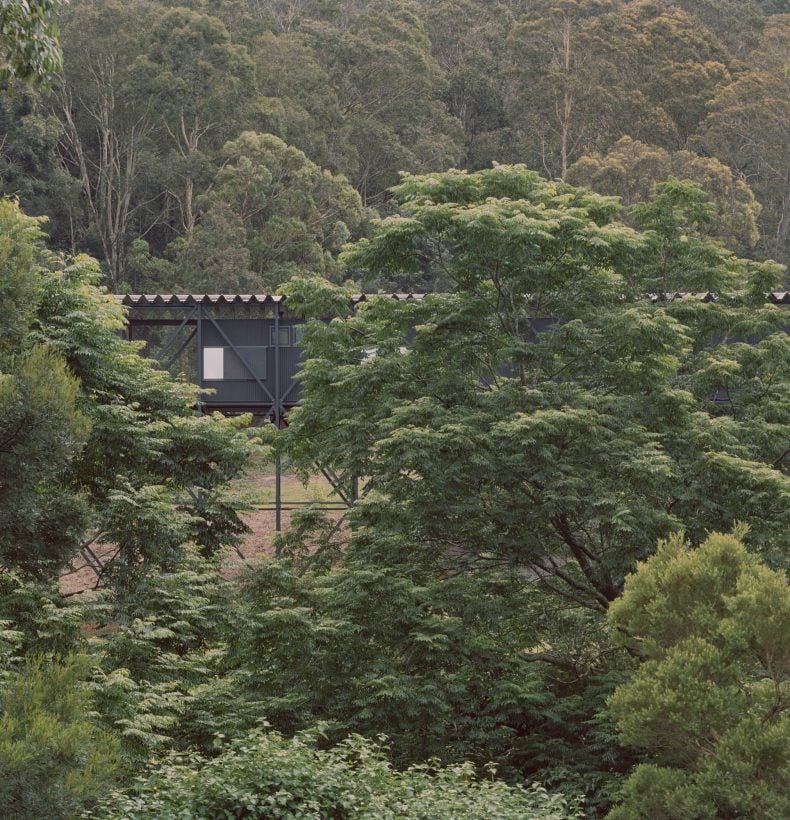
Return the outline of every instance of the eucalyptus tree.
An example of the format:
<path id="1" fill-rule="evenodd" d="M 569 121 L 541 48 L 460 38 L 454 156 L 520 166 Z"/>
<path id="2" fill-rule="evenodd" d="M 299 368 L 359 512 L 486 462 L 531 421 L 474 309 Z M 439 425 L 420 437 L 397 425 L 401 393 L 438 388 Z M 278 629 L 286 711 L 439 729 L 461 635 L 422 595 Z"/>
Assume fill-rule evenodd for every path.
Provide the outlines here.
<path id="1" fill-rule="evenodd" d="M 233 221 L 232 226 L 241 229 L 249 259 L 249 271 L 243 271 L 258 290 L 272 290 L 299 271 L 310 271 L 330 277 L 336 276 L 336 258 L 343 243 L 362 229 L 366 216 L 359 195 L 344 176 L 322 169 L 306 157 L 304 153 L 271 134 L 245 132 L 229 142 L 222 149 L 223 165 L 217 174 L 211 194 L 206 199 L 208 206 L 204 223 L 198 227 L 193 241 L 182 248 L 183 259 L 194 258 L 195 244 L 199 237 L 208 241 L 209 219 Z M 198 271 L 206 260 L 194 259 Z M 234 247 L 225 252 L 234 254 Z"/>
<path id="2" fill-rule="evenodd" d="M 512 125 L 522 136 L 530 163 L 549 174 L 564 178 L 571 161 L 582 153 L 595 137 L 595 113 L 600 107 L 598 99 L 600 89 L 595 63 L 594 42 L 589 33 L 591 20 L 610 9 L 622 5 L 618 0 L 542 0 L 530 9 L 529 15 L 511 30 L 506 45 L 510 68 L 510 82 L 506 100 L 507 111 Z"/>
<path id="3" fill-rule="evenodd" d="M 420 14 L 430 38 L 432 53 L 445 75 L 441 96 L 453 116 L 457 117 L 463 126 L 466 148 L 462 167 L 475 168 L 487 166 L 493 160 L 504 161 L 508 159 L 508 132 L 504 104 L 505 90 L 503 56 L 506 37 L 514 24 L 513 13 L 506 3 L 466 0 L 462 2 L 427 2 L 421 4 Z"/>
<path id="4" fill-rule="evenodd" d="M 303 36 L 328 73 L 353 153 L 353 165 L 341 169 L 354 183 L 366 204 L 376 206 L 384 199 L 386 189 L 397 180 L 398 171 L 404 168 L 427 170 L 454 164 L 460 158 L 462 139 L 460 123 L 448 114 L 446 106 L 438 97 L 443 81 L 442 71 L 431 54 L 431 44 L 415 4 L 405 1 L 394 3 L 342 4 L 332 21 L 309 21 L 302 24 Z"/>
<path id="5" fill-rule="evenodd" d="M 220 149 L 225 142 L 236 135 L 244 118 L 252 92 L 252 63 L 244 47 L 232 43 L 228 31 L 216 17 L 181 8 L 168 11 L 156 19 L 144 45 L 144 49 L 131 66 L 129 82 L 141 111 L 153 103 L 156 109 L 164 163 L 171 171 L 174 187 L 167 192 L 177 204 L 179 216 L 175 226 L 182 235 L 190 235 L 196 224 L 195 198 L 209 188 L 217 169 Z"/>
<path id="6" fill-rule="evenodd" d="M 707 113 L 706 106 L 721 83 L 728 81 L 730 56 L 726 48 L 689 13 L 654 0 L 580 2 L 576 0 L 542 0 L 511 30 L 506 44 L 509 63 L 505 107 L 512 128 L 516 130 L 522 154 L 532 166 L 564 179 L 570 164 L 587 152 L 605 150 L 624 134 L 670 149 L 683 148 Z"/>
<path id="7" fill-rule="evenodd" d="M 716 208 L 716 217 L 709 222 L 707 229 L 713 237 L 734 251 L 742 253 L 752 252 L 759 239 L 758 223 L 761 207 L 747 183 L 733 173 L 732 169 L 714 157 L 704 157 L 687 150 L 671 151 L 623 136 L 605 154 L 593 153 L 582 157 L 570 167 L 567 179 L 571 184 L 588 186 L 600 194 L 618 196 L 626 207 L 648 200 L 654 186 L 671 178 L 694 181 L 707 192 Z"/>
<path id="8" fill-rule="evenodd" d="M 766 15 L 771 13 L 760 0 L 678 0 L 675 5 L 695 17 L 725 45 L 735 57 L 743 59 L 755 46 L 766 23 Z"/>
<path id="9" fill-rule="evenodd" d="M 156 8 L 147 2 L 124 4 L 112 2 L 98 6 L 81 2 L 74 4 L 64 16 L 64 70 L 58 90 L 57 114 L 63 126 L 59 152 L 64 167 L 79 182 L 81 193 L 80 205 L 70 214 L 70 220 L 84 227 L 85 244 L 80 248 L 100 255 L 106 267 L 108 284 L 116 292 L 125 278 L 126 248 L 131 230 L 136 224 L 146 231 L 159 220 L 159 208 L 152 207 L 160 193 L 147 172 L 151 160 L 152 136 L 156 126 L 152 104 L 138 105 L 129 83 L 131 67 L 143 48 L 143 37 L 155 18 Z"/>
<path id="10" fill-rule="evenodd" d="M 707 113 L 707 107 L 720 85 L 730 79 L 729 67 L 732 59 L 727 49 L 697 18 L 675 6 L 652 0 L 636 0 L 592 21 L 587 36 L 593 41 L 594 65 L 601 111 L 598 147 L 603 147 L 601 137 L 612 139 L 626 134 L 671 149 L 684 149 Z"/>
<path id="11" fill-rule="evenodd" d="M 696 140 L 699 145 L 731 166 L 735 173 L 751 185 L 763 207 L 761 223 L 763 252 L 786 263 L 790 258 L 790 161 L 786 147 L 790 130 L 790 76 L 787 70 L 787 52 L 790 45 L 790 14 L 771 17 L 759 45 L 749 58 L 750 69 L 735 76 L 731 82 L 720 87 L 710 106 L 710 112 L 700 128 Z"/>

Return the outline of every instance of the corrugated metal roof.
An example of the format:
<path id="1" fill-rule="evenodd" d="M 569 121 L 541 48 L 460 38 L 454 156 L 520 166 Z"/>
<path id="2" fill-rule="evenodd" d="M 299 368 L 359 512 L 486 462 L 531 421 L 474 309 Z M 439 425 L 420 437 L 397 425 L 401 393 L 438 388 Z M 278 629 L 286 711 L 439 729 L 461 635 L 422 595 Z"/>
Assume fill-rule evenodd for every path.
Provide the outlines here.
<path id="1" fill-rule="evenodd" d="M 269 294 L 129 294 L 115 296 L 122 304 L 132 307 L 159 306 L 178 306 L 202 304 L 219 305 L 243 304 L 247 305 L 279 303 L 285 300 L 285 296 Z M 373 296 L 384 296 L 403 301 L 423 299 L 425 294 L 417 293 L 403 293 L 369 294 L 360 293 L 352 296 L 352 302 L 356 303 L 367 300 Z"/>
<path id="2" fill-rule="evenodd" d="M 367 300 L 373 297 L 388 297 L 399 301 L 418 300 L 422 300 L 426 294 L 422 293 L 383 293 L 369 294 L 361 293 L 352 296 L 352 302 L 356 303 Z"/>
<path id="3" fill-rule="evenodd" d="M 225 305 L 242 304 L 247 305 L 280 303 L 285 300 L 285 296 L 269 294 L 138 294 L 134 295 L 119 295 L 115 297 L 125 305 L 132 307 L 159 306 L 178 306 L 202 304 L 217 305 Z M 678 299 L 696 299 L 703 302 L 709 302 L 717 299 L 713 292 L 668 292 L 661 294 L 651 294 L 650 299 L 655 302 L 660 301 L 674 301 Z M 400 301 L 421 300 L 426 296 L 422 293 L 400 293 L 374 294 L 360 293 L 352 296 L 352 302 L 357 303 L 375 297 L 386 296 Z M 768 301 L 778 304 L 790 304 L 790 291 L 779 291 L 767 294 Z"/>
<path id="4" fill-rule="evenodd" d="M 263 294 L 137 294 L 135 295 L 120 295 L 116 297 L 125 305 L 136 307 L 170 305 L 174 306 L 204 304 L 216 305 L 221 304 L 269 304 L 282 302 L 285 297 L 279 295 Z"/>
<path id="5" fill-rule="evenodd" d="M 718 297 L 712 292 L 707 291 L 705 292 L 668 292 L 661 294 L 650 294 L 650 298 L 652 302 L 663 301 L 674 301 L 678 299 L 696 299 L 703 302 L 709 302 L 713 301 Z M 767 301 L 779 304 L 790 304 L 790 291 L 780 291 L 766 294 Z"/>

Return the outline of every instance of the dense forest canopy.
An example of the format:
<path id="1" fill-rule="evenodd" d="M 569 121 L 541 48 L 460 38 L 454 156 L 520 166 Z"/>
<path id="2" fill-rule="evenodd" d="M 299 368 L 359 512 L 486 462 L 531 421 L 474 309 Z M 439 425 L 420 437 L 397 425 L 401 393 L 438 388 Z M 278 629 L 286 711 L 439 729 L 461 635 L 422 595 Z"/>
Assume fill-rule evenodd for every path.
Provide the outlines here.
<path id="1" fill-rule="evenodd" d="M 786 574 L 790 534 L 790 337 L 785 306 L 790 238 L 790 7 L 785 0 L 395 0 L 204 0 L 196 2 L 8 0 L 0 4 L 0 492 L 0 813 L 26 818 L 582 818 L 631 820 L 790 817 L 790 594 Z M 198 388 L 158 368 L 124 332 L 124 309 L 109 291 L 274 291 L 303 318 L 301 400 L 283 428 L 195 412 Z M 305 506 L 271 547 L 275 557 L 250 564 L 239 579 L 223 560 L 247 530 L 237 478 L 278 458 L 305 479 L 320 465 L 353 500 L 341 513 Z M 62 586 L 79 554 L 99 577 L 94 589 Z M 350 298 L 359 288 L 426 291 L 420 299 Z"/>
<path id="2" fill-rule="evenodd" d="M 300 271 L 342 278 L 335 260 L 343 242 L 368 234 L 370 220 L 392 208 L 389 190 L 403 171 L 417 173 L 521 162 L 541 173 L 622 197 L 626 205 L 646 199 L 653 184 L 672 176 L 695 180 L 713 196 L 720 213 L 717 238 L 744 256 L 790 262 L 790 8 L 786 3 L 751 0 L 533 0 L 462 0 L 444 3 L 425 0 L 285 0 L 72 2 L 58 13 L 64 62 L 51 90 L 35 90 L 15 80 L 0 101 L 0 192 L 18 197 L 27 214 L 48 216 L 52 247 L 98 257 L 111 290 L 268 291 Z"/>

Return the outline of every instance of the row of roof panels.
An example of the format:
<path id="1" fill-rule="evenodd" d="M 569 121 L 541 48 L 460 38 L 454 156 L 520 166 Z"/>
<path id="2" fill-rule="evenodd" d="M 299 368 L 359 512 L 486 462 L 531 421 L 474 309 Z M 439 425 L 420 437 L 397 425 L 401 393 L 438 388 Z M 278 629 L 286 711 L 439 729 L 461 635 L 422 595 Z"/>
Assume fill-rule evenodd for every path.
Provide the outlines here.
<path id="1" fill-rule="evenodd" d="M 116 297 L 122 304 L 132 307 L 159 306 L 188 306 L 201 304 L 210 305 L 261 305 L 281 303 L 285 300 L 285 296 L 268 294 L 139 294 L 135 295 L 120 295 Z M 704 302 L 712 301 L 717 297 L 711 292 L 670 292 L 662 294 L 651 294 L 651 301 L 673 301 L 679 299 L 697 299 Z M 415 293 L 363 294 L 352 296 L 353 303 L 364 301 L 372 295 L 384 295 L 397 300 L 421 300 L 426 294 Z M 768 301 L 778 304 L 790 304 L 790 291 L 779 291 L 767 294 Z"/>
<path id="2" fill-rule="evenodd" d="M 712 292 L 707 291 L 705 292 L 668 292 L 661 294 L 650 294 L 650 298 L 652 302 L 665 301 L 674 301 L 678 299 L 697 299 L 704 302 L 715 301 L 716 295 Z M 767 301 L 778 304 L 790 304 L 790 291 L 778 291 L 765 294 Z"/>
<path id="3" fill-rule="evenodd" d="M 200 304 L 213 305 L 263 305 L 283 302 L 286 298 L 280 295 L 264 294 L 129 294 L 115 297 L 123 304 L 132 307 L 157 306 L 187 306 Z M 425 294 L 407 293 L 393 293 L 385 295 L 398 300 L 421 300 Z M 353 302 L 365 301 L 370 295 L 358 294 L 351 297 Z"/>

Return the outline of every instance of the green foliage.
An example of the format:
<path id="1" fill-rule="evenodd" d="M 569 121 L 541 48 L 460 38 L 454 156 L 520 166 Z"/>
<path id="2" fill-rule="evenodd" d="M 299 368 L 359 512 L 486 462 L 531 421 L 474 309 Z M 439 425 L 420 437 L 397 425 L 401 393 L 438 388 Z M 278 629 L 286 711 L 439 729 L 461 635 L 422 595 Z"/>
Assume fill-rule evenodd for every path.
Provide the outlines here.
<path id="1" fill-rule="evenodd" d="M 711 401 L 711 356 L 749 356 L 742 345 L 731 352 L 710 350 L 711 337 L 750 336 L 767 364 L 770 350 L 786 363 L 787 345 L 781 309 L 755 306 L 748 266 L 703 237 L 696 227 L 712 217 L 707 197 L 691 183 L 666 182 L 636 214 L 647 230 L 640 234 L 616 222 L 617 204 L 610 199 L 544 180 L 520 166 L 500 167 L 475 174 L 459 172 L 406 178 L 397 191 L 404 214 L 380 222 L 373 238 L 350 247 L 344 258 L 350 272 L 398 277 L 405 287 L 416 271 L 432 267 L 448 278 L 454 292 L 417 301 L 369 299 L 352 316 L 312 328 L 305 340 L 302 405 L 293 415 L 283 443 L 305 469 L 317 456 L 344 481 L 365 476 L 367 496 L 349 516 L 362 535 L 352 538 L 352 548 L 390 556 L 393 538 L 407 550 L 442 562 L 450 552 L 464 562 L 489 556 L 526 566 L 579 603 L 603 610 L 619 593 L 624 575 L 669 532 L 683 526 L 698 543 L 707 529 L 722 528 L 741 517 L 753 525 L 753 544 L 777 560 L 786 547 L 787 479 L 781 473 L 785 450 L 779 430 L 787 381 L 779 372 L 760 399 L 777 407 L 775 419 L 740 413 L 737 395 L 732 405 Z M 688 290 L 718 291 L 718 302 L 647 300 L 648 293 Z M 294 286 L 287 292 L 308 295 L 311 288 Z M 728 385 L 721 370 L 716 391 Z M 744 405 L 757 403 L 744 391 Z"/>
<path id="2" fill-rule="evenodd" d="M 7 658 L 0 655 L 0 670 L 18 662 L 20 658 L 35 656 L 51 656 L 62 657 L 85 648 L 80 628 L 89 615 L 90 609 L 61 595 L 56 582 L 31 579 L 11 571 L 0 574 L 0 620 L 12 634 Z"/>
<path id="3" fill-rule="evenodd" d="M 18 78 L 29 81 L 40 82 L 47 80 L 61 66 L 61 56 L 56 37 L 57 29 L 53 17 L 62 0 L 5 0 L 0 6 L 0 79 Z"/>
<path id="4" fill-rule="evenodd" d="M 47 232 L 53 245 L 62 246 L 74 241 L 75 235 L 69 233 L 68 212 L 76 210 L 79 193 L 79 184 L 63 166 L 57 152 L 58 143 L 62 135 L 61 124 L 51 111 L 50 103 L 51 95 L 45 95 L 21 80 L 6 85 L 5 93 L 0 93 L 0 131 L 5 137 L 0 155 L 0 190 L 18 201 L 24 213 L 47 216 Z"/>
<path id="5" fill-rule="evenodd" d="M 354 731 L 370 736 L 385 732 L 392 740 L 397 761 L 414 762 L 434 756 L 453 761 L 473 758 L 482 763 L 490 759 L 506 764 L 514 752 L 519 723 L 533 710 L 539 711 L 546 706 L 537 678 L 520 653 L 534 642 L 525 627 L 524 602 L 530 599 L 513 582 L 419 579 L 395 569 L 355 565 L 324 575 L 298 577 L 277 564 L 262 567 L 246 581 L 244 593 L 246 604 L 238 616 L 240 626 L 229 655 L 248 672 L 243 689 L 262 702 L 261 710 L 275 727 L 288 732 L 327 720 L 336 739 Z"/>
<path id="6" fill-rule="evenodd" d="M 82 256 L 67 264 L 44 253 L 36 220 L 23 216 L 15 204 L 0 201 L 0 262 L 3 272 L 0 296 L 7 317 L 0 335 L 0 557 L 6 564 L 30 572 L 54 574 L 73 556 L 86 529 L 119 549 L 111 571 L 127 576 L 140 569 L 140 561 L 173 565 L 186 542 L 194 542 L 207 556 L 236 541 L 245 528 L 227 490 L 227 481 L 241 470 L 253 445 L 244 418 L 195 417 L 196 388 L 173 379 L 140 355 L 140 344 L 128 342 L 118 334 L 125 324 L 121 304 L 98 288 L 98 265 Z"/>
<path id="7" fill-rule="evenodd" d="M 258 291 L 263 284 L 252 274 L 252 260 L 247 244 L 247 232 L 242 217 L 223 200 L 213 204 L 205 210 L 189 238 L 172 242 L 168 247 L 168 255 L 173 261 L 152 259 L 149 254 L 141 284 L 147 287 L 137 289 L 154 291 L 172 288 L 173 284 L 177 284 L 180 291 L 198 293 L 219 290 L 225 292 L 242 293 Z"/>
<path id="8" fill-rule="evenodd" d="M 140 344 L 128 342 L 117 333 L 124 325 L 123 310 L 113 299 L 94 286 L 99 274 L 91 260 L 80 260 L 45 280 L 39 315 L 42 338 L 61 354 L 80 380 L 82 410 L 92 421 L 92 432 L 74 468 L 71 480 L 82 490 L 92 507 L 91 526 L 120 548 L 115 567 L 123 573 L 133 572 L 140 559 L 162 564 L 174 563 L 183 543 L 193 540 L 208 554 L 236 540 L 244 527 L 228 498 L 227 481 L 239 472 L 251 449 L 250 437 L 243 429 L 247 418 L 196 417 L 192 409 L 196 396 L 194 387 L 174 380 L 139 354 Z"/>
<path id="9" fill-rule="evenodd" d="M 449 292 L 412 300 L 369 297 L 350 312 L 344 292 L 319 281 L 294 281 L 286 288 L 291 303 L 307 315 L 335 316 L 330 323 L 312 322 L 305 334 L 302 403 L 275 443 L 306 471 L 317 457 L 348 487 L 357 478 L 362 497 L 345 518 L 349 528 L 327 542 L 324 527 L 290 533 L 289 548 L 301 537 L 306 555 L 319 546 L 325 558 L 346 541 L 340 570 L 268 587 L 250 609 L 267 627 L 250 626 L 242 667 L 252 671 L 255 697 L 271 697 L 263 712 L 286 732 L 320 718 L 341 731 L 387 732 L 408 762 L 440 749 L 477 761 L 493 759 L 507 771 L 527 772 L 548 785 L 588 793 L 591 811 L 604 811 L 619 792 L 618 775 L 633 765 L 633 753 L 617 754 L 604 702 L 629 666 L 611 647 L 600 616 L 620 594 L 625 576 L 669 534 L 684 528 L 694 545 L 741 517 L 753 526 L 749 545 L 780 566 L 787 551 L 786 408 L 788 345 L 781 308 L 766 306 L 757 289 L 776 279 L 777 267 L 740 261 L 704 235 L 714 213 L 706 195 L 691 183 L 670 180 L 633 213 L 645 230 L 635 231 L 617 222 L 618 205 L 613 199 L 545 180 L 519 166 L 499 166 L 483 172 L 407 176 L 397 191 L 402 212 L 375 225 L 373 236 L 347 248 L 343 261 L 355 276 L 388 277 L 407 289 L 411 278 L 435 269 L 450 283 Z M 648 295 L 688 289 L 716 290 L 718 301 L 650 299 Z M 465 617 L 470 600 L 490 603 L 490 633 Z M 425 619 L 442 611 L 438 643 L 420 641 Z M 481 578 L 508 580 L 510 591 L 486 587 Z M 731 337 L 749 338 L 752 344 L 717 345 Z M 478 642 L 488 636 L 494 641 L 486 656 Z M 477 734 L 465 722 L 482 713 Z M 730 386 L 730 401 L 715 400 Z M 409 602 L 427 602 L 425 614 Z"/>
<path id="10" fill-rule="evenodd" d="M 747 240 L 738 251 L 752 253 L 747 183 L 761 203 L 759 255 L 788 260 L 786 199 L 783 188 L 786 28 L 786 0 L 594 0 L 492 1 L 488 0 L 340 3 L 315 0 L 181 4 L 157 0 L 93 3 L 75 0 L 60 10 L 65 68 L 57 96 L 13 86 L 0 160 L 0 185 L 5 193 L 17 193 L 30 213 L 49 214 L 57 247 L 101 256 L 111 287 L 241 289 L 260 264 L 245 257 L 272 253 L 278 280 L 294 272 L 282 262 L 320 270 L 305 233 L 289 222 L 258 246 L 249 239 L 222 252 L 222 227 L 239 234 L 238 211 L 215 189 L 224 144 L 247 132 L 274 135 L 332 174 L 345 176 L 367 206 L 390 210 L 389 190 L 402 170 L 423 173 L 520 161 L 564 179 L 575 161 L 605 157 L 624 136 L 673 154 L 691 152 L 692 178 L 704 176 L 723 205 L 727 180 L 707 159 L 723 161 L 736 178 L 732 221 L 721 233 Z M 128 257 L 134 242 L 147 241 L 155 263 L 143 278 Z M 321 213 L 321 235 L 330 235 L 340 219 Z M 28 20 L 55 3 L 29 3 Z M 8 1 L 4 13 L 13 17 L 23 4 Z"/>
<path id="11" fill-rule="evenodd" d="M 0 272 L 0 303 L 3 313 L 3 321 L 0 327 L 0 351 L 7 355 L 22 344 L 28 331 L 28 327 L 34 313 L 40 287 L 40 271 L 38 256 L 38 246 L 42 237 L 40 226 L 42 221 L 25 216 L 16 203 L 8 199 L 1 199 L 0 204 Z"/>
<path id="12" fill-rule="evenodd" d="M 498 776 L 517 782 L 528 776 L 571 795 L 587 792 L 591 806 L 607 807 L 618 792 L 617 782 L 632 761 L 617 749 L 609 721 L 594 718 L 627 666 L 621 653 L 614 654 L 595 619 L 554 604 L 541 591 L 515 573 L 488 571 L 478 577 L 452 573 L 449 561 L 437 572 L 414 549 L 409 554 L 392 538 L 386 559 L 358 555 L 332 570 L 300 572 L 302 559 L 292 566 L 283 561 L 261 566 L 245 579 L 241 604 L 233 614 L 234 631 L 223 663 L 228 684 L 235 686 L 235 699 L 224 703 L 216 697 L 205 705 L 216 710 L 215 726 L 237 717 L 234 734 L 262 715 L 286 735 L 322 723 L 329 741 L 336 742 L 351 733 L 389 736 L 393 763 L 402 768 L 435 756 L 447 765 L 471 761 L 481 771 L 488 762 L 496 766 Z"/>
<path id="13" fill-rule="evenodd" d="M 720 86 L 710 105 L 710 111 L 695 141 L 696 145 L 713 154 L 746 176 L 763 206 L 762 223 L 762 252 L 786 263 L 790 238 L 790 209 L 785 195 L 786 179 L 776 160 L 784 154 L 785 136 L 790 118 L 790 105 L 787 91 L 790 79 L 787 69 L 787 54 L 790 43 L 790 17 L 784 15 L 773 19 L 764 31 L 761 43 L 751 56 L 750 70 L 739 73 L 728 84 Z"/>
<path id="14" fill-rule="evenodd" d="M 52 222 L 52 244 L 77 258 L 68 264 L 42 252 L 39 225 L 0 200 L 0 560 L 13 570 L 0 575 L 0 659 L 6 676 L 30 653 L 63 654 L 81 648 L 80 620 L 100 621 L 91 690 L 102 719 L 134 765 L 170 749 L 218 753 L 217 732 L 239 741 L 214 763 L 188 755 L 105 808 L 133 816 L 240 810 L 259 795 L 294 813 L 326 813 L 317 795 L 366 816 L 542 816 L 499 787 L 461 786 L 468 773 L 427 768 L 397 775 L 361 740 L 327 753 L 249 729 L 265 716 L 287 734 L 322 722 L 332 743 L 353 732 L 390 735 L 394 762 L 490 760 L 511 780 L 526 775 L 567 794 L 585 793 L 590 813 L 607 811 L 637 753 L 645 756 L 627 784 L 620 816 L 709 816 L 726 812 L 783 816 L 782 781 L 767 778 L 787 758 L 786 722 L 772 707 L 765 629 L 784 607 L 781 589 L 736 550 L 736 581 L 711 559 L 699 575 L 684 557 L 673 591 L 694 580 L 693 605 L 672 596 L 631 630 L 647 660 L 612 701 L 631 748 L 618 750 L 605 702 L 632 666 L 601 621 L 629 571 L 671 533 L 683 530 L 702 557 L 708 532 L 750 522 L 749 548 L 776 567 L 786 564 L 790 344 L 782 308 L 765 306 L 765 292 L 783 287 L 779 265 L 734 258 L 729 250 L 788 260 L 790 199 L 786 193 L 788 21 L 786 0 L 611 0 L 328 2 L 72 2 L 61 12 L 65 65 L 55 95 L 34 86 L 58 65 L 51 2 L 0 3 L 0 69 L 9 83 L 0 104 L 0 187 Z M 310 510 L 281 543 L 292 562 L 261 567 L 235 595 L 210 560 L 244 530 L 226 481 L 239 472 L 250 449 L 243 422 L 194 417 L 195 390 L 152 368 L 121 335 L 123 311 L 96 287 L 103 275 L 112 287 L 168 291 L 266 290 L 288 281 L 289 304 L 316 319 L 306 331 L 305 401 L 289 432 L 272 436 L 306 473 L 317 456 L 363 497 L 341 525 Z M 115 546 L 111 592 L 92 607 L 64 603 L 51 579 L 87 537 Z M 443 292 L 417 303 L 369 298 L 352 311 L 345 275 L 374 288 Z M 497 162 L 526 160 L 545 171 L 623 198 L 597 196 Z M 58 723 L 46 748 L 101 741 Z M 76 795 L 40 816 L 58 816 L 96 793 L 69 774 Z M 370 233 L 371 204 L 390 217 L 337 261 L 343 243 Z M 716 302 L 661 299 L 677 290 L 717 291 Z M 20 773 L 58 779 L 56 755 Z M 262 791 L 262 758 L 283 762 Z M 457 162 L 484 173 L 439 173 Z M 561 817 L 561 800 L 533 797 Z M 51 794 L 25 786 L 28 800 Z M 99 255 L 103 268 L 76 253 Z"/>
<path id="15" fill-rule="evenodd" d="M 37 305 L 41 299 L 45 276 L 40 264 L 40 233 L 37 220 L 24 216 L 13 202 L 4 199 L 0 203 L 0 306 L 4 315 L 0 327 L 0 562 L 36 571 L 59 566 L 73 552 L 83 524 L 83 505 L 77 493 L 63 487 L 64 477 L 86 440 L 90 427 L 89 420 L 79 407 L 79 385 L 58 353 L 44 344 L 37 344 L 31 330 Z"/>
<path id="16" fill-rule="evenodd" d="M 624 743 L 641 748 L 647 756 L 624 785 L 624 802 L 608 816 L 615 818 L 706 817 L 745 815 L 756 818 L 784 817 L 790 808 L 787 795 L 790 782 L 790 723 L 785 707 L 790 679 L 790 596 L 784 576 L 767 568 L 742 545 L 746 530 L 742 526 L 731 535 L 713 534 L 694 551 L 686 549 L 681 534 L 660 545 L 657 553 L 627 579 L 624 594 L 610 609 L 610 621 L 644 660 L 630 681 L 619 688 L 609 702 Z"/>
<path id="17" fill-rule="evenodd" d="M 628 137 L 623 137 L 611 147 L 605 156 L 594 154 L 583 157 L 570 167 L 567 180 L 575 185 L 585 185 L 602 194 L 619 196 L 627 207 L 648 201 L 655 185 L 671 177 L 693 181 L 708 193 L 717 209 L 716 218 L 704 227 L 730 248 L 743 252 L 749 251 L 759 239 L 757 220 L 761 209 L 748 185 L 736 177 L 728 167 L 714 158 L 703 158 L 687 150 L 670 151 L 643 143 Z"/>
<path id="18" fill-rule="evenodd" d="M 289 740 L 275 733 L 259 729 L 229 745 L 216 759 L 207 761 L 196 756 L 174 756 L 124 794 L 114 793 L 93 816 L 108 818 L 173 818 L 186 816 L 203 819 L 245 816 L 252 818 L 364 818 L 472 818 L 491 815 L 500 818 L 543 818 L 557 820 L 578 816 L 573 806 L 560 796 L 550 794 L 540 787 L 512 788 L 501 783 L 476 781 L 469 765 L 442 769 L 435 761 L 399 773 L 391 767 L 381 749 L 363 738 L 353 737 L 328 751 L 315 749 L 315 735 L 302 735 Z"/>
<path id="19" fill-rule="evenodd" d="M 152 570 L 137 576 L 121 590 L 115 590 L 104 605 L 104 617 L 112 620 L 103 626 L 104 637 L 93 645 L 101 669 L 95 672 L 92 685 L 98 710 L 105 725 L 119 732 L 125 754 L 136 763 L 149 757 L 152 751 L 189 746 L 212 751 L 214 735 L 220 731 L 234 737 L 239 727 L 253 724 L 258 704 L 242 702 L 242 683 L 234 681 L 233 675 L 222 676 L 225 663 L 225 640 L 239 628 L 233 600 L 236 586 L 221 577 L 218 562 L 187 554 L 170 573 Z"/>
<path id="20" fill-rule="evenodd" d="M 83 505 L 76 493 L 64 492 L 62 484 L 66 471 L 86 439 L 89 427 L 88 420 L 78 409 L 78 385 L 58 355 L 42 346 L 9 360 L 10 373 L 0 374 L 0 559 L 6 564 L 31 570 L 58 567 L 72 554 L 85 521 Z"/>
<path id="21" fill-rule="evenodd" d="M 174 200 L 180 215 L 179 228 L 190 240 L 196 221 L 195 199 L 211 185 L 216 169 L 217 151 L 227 139 L 237 133 L 240 120 L 252 88 L 252 64 L 244 47 L 232 43 L 228 31 L 216 17 L 197 13 L 186 8 L 175 8 L 155 17 L 151 31 L 142 44 L 142 50 L 129 68 L 129 85 L 136 105 L 150 105 L 155 100 L 157 119 L 157 135 L 168 184 L 168 199 Z"/>
<path id="22" fill-rule="evenodd" d="M 306 270 L 332 277 L 334 270 L 334 256 L 351 234 L 359 229 L 363 216 L 360 198 L 344 177 L 320 169 L 301 152 L 272 135 L 244 132 L 237 139 L 226 144 L 222 150 L 225 162 L 217 177 L 215 199 L 229 203 L 232 210 L 237 213 L 247 233 L 247 244 L 256 287 L 260 290 L 273 290 L 297 271 Z"/>
<path id="23" fill-rule="evenodd" d="M 0 803 L 7 809 L 12 808 L 16 817 L 34 820 L 41 818 L 71 818 L 90 805 L 110 788 L 118 773 L 119 761 L 117 741 L 96 726 L 90 716 L 91 703 L 88 691 L 82 683 L 87 672 L 86 658 L 77 656 L 68 658 L 62 662 L 48 662 L 33 656 L 16 672 L 5 678 L 0 686 Z"/>

